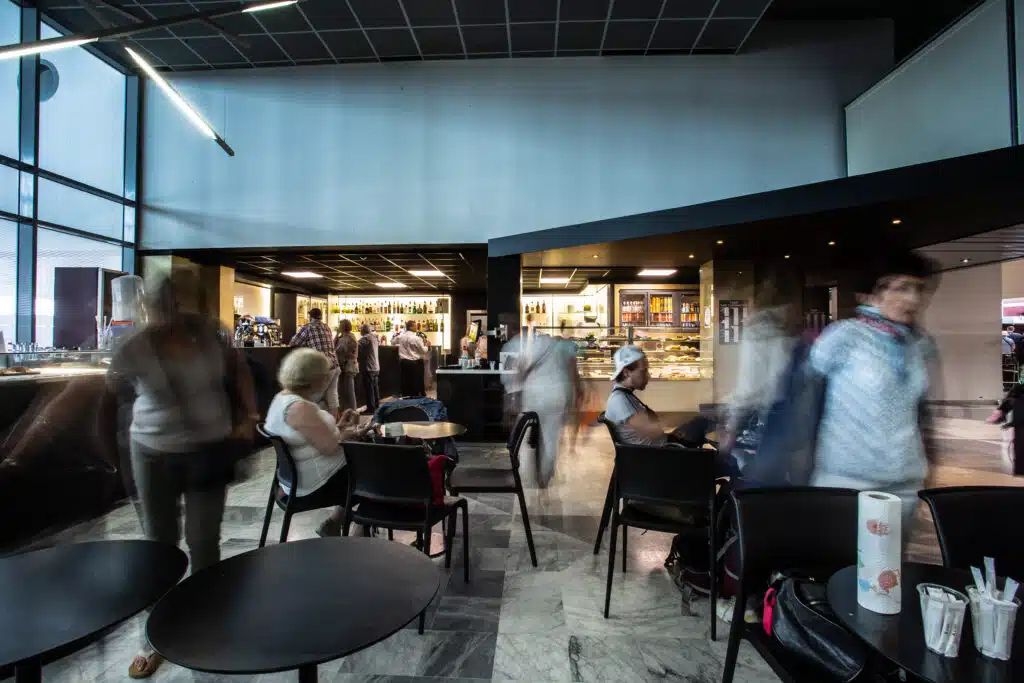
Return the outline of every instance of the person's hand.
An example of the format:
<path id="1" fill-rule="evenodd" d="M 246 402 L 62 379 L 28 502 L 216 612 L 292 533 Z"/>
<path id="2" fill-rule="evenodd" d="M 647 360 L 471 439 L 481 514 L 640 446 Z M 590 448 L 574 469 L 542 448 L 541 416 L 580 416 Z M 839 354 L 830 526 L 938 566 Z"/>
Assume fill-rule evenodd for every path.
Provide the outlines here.
<path id="1" fill-rule="evenodd" d="M 358 425 L 359 419 L 359 413 L 350 408 L 343 412 L 338 421 L 339 428 L 344 428 L 351 426 Z"/>

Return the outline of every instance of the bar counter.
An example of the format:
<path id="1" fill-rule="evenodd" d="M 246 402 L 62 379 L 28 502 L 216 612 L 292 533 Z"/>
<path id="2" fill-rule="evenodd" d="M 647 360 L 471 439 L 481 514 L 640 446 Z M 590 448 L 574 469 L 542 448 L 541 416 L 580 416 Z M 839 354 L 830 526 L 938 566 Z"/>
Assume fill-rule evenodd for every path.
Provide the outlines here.
<path id="1" fill-rule="evenodd" d="M 504 406 L 504 388 L 501 380 L 503 375 L 512 375 L 514 370 L 466 369 L 455 368 L 439 368 L 436 372 L 437 398 L 446 405 L 449 421 L 467 426 L 467 432 L 459 439 L 467 441 L 504 441 L 507 437 L 507 426 L 503 424 Z"/>

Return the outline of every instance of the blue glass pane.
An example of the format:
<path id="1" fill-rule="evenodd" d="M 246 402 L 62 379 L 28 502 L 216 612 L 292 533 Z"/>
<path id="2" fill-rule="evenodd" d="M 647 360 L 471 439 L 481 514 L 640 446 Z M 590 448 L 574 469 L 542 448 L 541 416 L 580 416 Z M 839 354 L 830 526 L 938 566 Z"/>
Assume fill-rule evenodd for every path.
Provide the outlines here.
<path id="1" fill-rule="evenodd" d="M 54 69 L 48 89 L 41 86 L 40 123 L 40 166 L 45 169 L 119 195 L 123 193 L 125 102 L 125 77 L 82 48 L 74 48 L 47 53 L 44 58 Z M 61 35 L 44 24 L 40 29 L 43 39 Z"/>
<path id="2" fill-rule="evenodd" d="M 19 104 L 18 72 L 20 60 L 0 60 L 0 154 L 16 159 L 19 154 L 18 138 Z M 20 38 L 20 9 L 8 0 L 0 0 L 0 46 L 18 42 Z"/>
<path id="3" fill-rule="evenodd" d="M 8 166 L 0 165 L 0 210 L 14 214 L 18 214 L 19 194 L 19 171 Z"/>
<path id="4" fill-rule="evenodd" d="M 125 205 L 124 210 L 124 230 L 123 239 L 125 242 L 134 243 L 136 234 L 136 212 L 134 208 Z"/>
<path id="5" fill-rule="evenodd" d="M 36 316 L 35 335 L 35 342 L 45 348 L 53 344 L 54 283 L 54 269 L 58 267 L 95 267 L 121 271 L 121 248 L 118 246 L 45 229 L 39 229 L 37 239 L 37 259 L 35 309 Z"/>
<path id="6" fill-rule="evenodd" d="M 38 184 L 38 216 L 39 220 L 116 239 L 122 239 L 122 205 L 40 177 Z"/>
<path id="7" fill-rule="evenodd" d="M 0 331 L 3 335 L 5 345 L 2 350 L 6 350 L 6 343 L 13 343 L 15 338 L 16 268 L 16 258 L 17 228 L 15 223 L 0 219 Z"/>

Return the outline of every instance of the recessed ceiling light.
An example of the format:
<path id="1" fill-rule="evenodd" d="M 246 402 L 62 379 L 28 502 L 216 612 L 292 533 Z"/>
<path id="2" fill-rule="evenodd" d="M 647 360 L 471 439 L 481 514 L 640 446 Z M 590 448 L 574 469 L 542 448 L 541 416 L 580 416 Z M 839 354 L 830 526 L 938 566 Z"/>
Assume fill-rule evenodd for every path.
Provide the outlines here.
<path id="1" fill-rule="evenodd" d="M 965 264 L 970 262 L 970 259 L 968 258 L 964 258 L 960 261 L 963 263 L 965 263 Z"/>
<path id="2" fill-rule="evenodd" d="M 592 257 L 594 259 L 598 259 L 599 257 L 599 255 L 597 254 L 593 254 Z"/>
<path id="3" fill-rule="evenodd" d="M 830 246 L 835 246 L 836 244 L 836 242 L 834 241 L 829 241 L 828 244 Z"/>
<path id="4" fill-rule="evenodd" d="M 544 277 L 540 279 L 540 284 L 567 284 L 570 282 L 570 278 L 566 277 Z"/>
<path id="5" fill-rule="evenodd" d="M 717 240 L 717 244 L 719 245 L 723 245 L 724 243 L 724 241 L 722 240 Z"/>
<path id="6" fill-rule="evenodd" d="M 898 218 L 893 218 L 892 220 L 892 224 L 895 225 L 899 225 L 902 223 L 902 219 Z"/>
<path id="7" fill-rule="evenodd" d="M 413 270 L 407 271 L 412 275 L 417 277 L 426 278 L 435 278 L 442 277 L 445 275 L 440 271 L 435 269 L 433 270 Z"/>
<path id="8" fill-rule="evenodd" d="M 638 276 L 643 277 L 665 277 L 670 276 L 676 273 L 677 269 L 663 269 L 652 268 L 639 271 Z"/>
<path id="9" fill-rule="evenodd" d="M 693 254 L 689 254 L 689 258 L 691 259 L 695 258 L 695 255 Z"/>
<path id="10" fill-rule="evenodd" d="M 790 259 L 792 257 L 788 254 L 787 254 L 783 257 L 786 259 Z"/>
<path id="11" fill-rule="evenodd" d="M 298 279 L 317 279 L 324 277 L 320 274 L 309 271 L 282 271 L 280 275 Z"/>
<path id="12" fill-rule="evenodd" d="M 253 13 L 280 8 L 295 4 L 299 1 L 297 0 L 280 0 L 252 5 L 245 8 L 242 11 L 246 13 Z"/>
<path id="13" fill-rule="evenodd" d="M 376 286 L 380 288 L 406 288 L 405 284 L 398 282 L 376 282 Z"/>

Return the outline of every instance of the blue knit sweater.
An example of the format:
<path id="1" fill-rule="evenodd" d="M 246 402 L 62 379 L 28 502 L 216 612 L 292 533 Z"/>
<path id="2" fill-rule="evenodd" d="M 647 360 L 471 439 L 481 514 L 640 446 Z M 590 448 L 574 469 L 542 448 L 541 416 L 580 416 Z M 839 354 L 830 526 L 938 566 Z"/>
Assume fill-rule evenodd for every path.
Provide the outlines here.
<path id="1" fill-rule="evenodd" d="M 826 379 L 824 404 L 818 431 L 815 465 L 816 472 L 855 478 L 882 486 L 923 480 L 928 470 L 920 426 L 921 407 L 929 386 L 929 371 L 935 358 L 935 347 L 931 339 L 915 330 L 881 318 L 875 308 L 861 307 L 858 318 L 841 321 L 827 327 L 810 352 L 810 366 Z"/>

